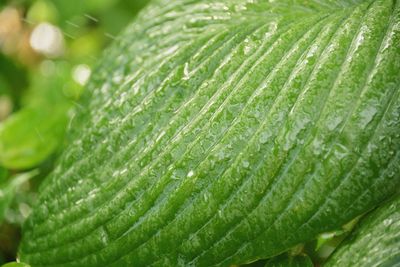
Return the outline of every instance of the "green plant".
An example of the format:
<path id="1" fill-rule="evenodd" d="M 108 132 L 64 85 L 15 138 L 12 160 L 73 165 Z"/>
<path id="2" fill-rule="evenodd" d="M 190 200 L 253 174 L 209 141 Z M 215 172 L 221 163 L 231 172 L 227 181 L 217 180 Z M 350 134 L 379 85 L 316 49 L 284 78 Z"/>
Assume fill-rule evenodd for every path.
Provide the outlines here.
<path id="1" fill-rule="evenodd" d="M 400 2 L 391 0 L 342 1 L 316 0 L 249 1 L 237 0 L 158 0 L 149 5 L 106 52 L 89 85 L 84 98 L 84 108 L 74 120 L 70 130 L 71 142 L 54 171 L 43 185 L 37 206 L 25 226 L 20 251 L 20 258 L 33 266 L 224 266 L 247 263 L 276 256 L 299 244 L 315 239 L 321 233 L 335 230 L 399 192 L 400 108 Z M 396 254 L 399 250 L 398 242 L 388 244 Z"/>

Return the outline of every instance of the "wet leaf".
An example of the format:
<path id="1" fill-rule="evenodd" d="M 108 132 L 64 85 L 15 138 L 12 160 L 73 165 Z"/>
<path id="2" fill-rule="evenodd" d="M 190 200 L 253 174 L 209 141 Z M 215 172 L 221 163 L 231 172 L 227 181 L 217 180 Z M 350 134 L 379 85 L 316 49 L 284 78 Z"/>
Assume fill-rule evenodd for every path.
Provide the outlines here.
<path id="1" fill-rule="evenodd" d="M 400 126 L 400 30 L 400 2 L 391 0 L 343 1 L 304 1 L 180 0 L 174 1 L 158 0 L 146 8 L 107 51 L 87 88 L 80 115 L 75 118 L 70 133 L 72 142 L 43 186 L 38 203 L 24 228 L 20 257 L 33 266 L 228 266 L 276 256 L 296 245 L 315 239 L 319 234 L 335 230 L 394 194 L 400 186 Z"/>

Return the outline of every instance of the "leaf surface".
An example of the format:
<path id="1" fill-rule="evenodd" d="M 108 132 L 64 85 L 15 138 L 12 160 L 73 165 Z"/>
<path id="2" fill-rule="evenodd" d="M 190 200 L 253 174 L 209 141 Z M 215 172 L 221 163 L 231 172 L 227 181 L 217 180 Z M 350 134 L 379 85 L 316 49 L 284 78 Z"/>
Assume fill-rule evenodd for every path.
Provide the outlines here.
<path id="1" fill-rule="evenodd" d="M 70 133 L 73 142 L 64 154 L 55 170 L 42 187 L 38 203 L 25 226 L 20 255 L 22 260 L 34 266 L 230 266 L 278 255 L 299 243 L 314 239 L 320 233 L 333 230 L 370 209 L 394 193 L 400 185 L 400 96 L 400 2 L 391 0 L 347 1 L 299 1 L 179 0 L 174 1 L 158 0 L 147 7 L 106 52 L 86 91 L 86 108 L 76 119 Z"/>

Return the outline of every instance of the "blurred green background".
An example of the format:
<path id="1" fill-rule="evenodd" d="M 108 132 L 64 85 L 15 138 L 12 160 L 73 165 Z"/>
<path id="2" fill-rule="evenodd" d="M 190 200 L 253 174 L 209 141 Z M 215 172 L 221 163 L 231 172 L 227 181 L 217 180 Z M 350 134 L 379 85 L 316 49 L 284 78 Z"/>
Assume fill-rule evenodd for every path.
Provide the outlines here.
<path id="1" fill-rule="evenodd" d="M 134 0 L 130 1 L 114 0 L 92 0 L 78 1 L 56 0 L 26 0 L 4 1 L 0 0 L 0 265 L 15 260 L 21 232 L 21 225 L 28 216 L 35 201 L 38 185 L 50 171 L 64 144 L 63 139 L 68 123 L 79 106 L 79 98 L 89 77 L 103 50 L 135 16 L 149 0 Z"/>

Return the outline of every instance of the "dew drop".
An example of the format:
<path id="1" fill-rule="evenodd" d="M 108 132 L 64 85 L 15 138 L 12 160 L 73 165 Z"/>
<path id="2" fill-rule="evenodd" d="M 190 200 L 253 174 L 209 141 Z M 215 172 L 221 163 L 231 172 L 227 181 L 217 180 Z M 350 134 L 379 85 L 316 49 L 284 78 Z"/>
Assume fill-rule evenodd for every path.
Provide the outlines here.
<path id="1" fill-rule="evenodd" d="M 194 176 L 194 172 L 191 170 L 190 170 L 187 175 L 188 179 L 189 178 Z"/>
<path id="2" fill-rule="evenodd" d="M 245 168 L 248 168 L 250 164 L 249 162 L 245 160 L 245 161 L 242 162 L 242 166 Z"/>

